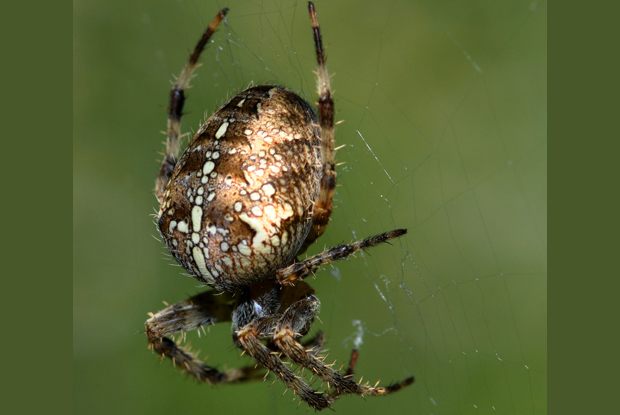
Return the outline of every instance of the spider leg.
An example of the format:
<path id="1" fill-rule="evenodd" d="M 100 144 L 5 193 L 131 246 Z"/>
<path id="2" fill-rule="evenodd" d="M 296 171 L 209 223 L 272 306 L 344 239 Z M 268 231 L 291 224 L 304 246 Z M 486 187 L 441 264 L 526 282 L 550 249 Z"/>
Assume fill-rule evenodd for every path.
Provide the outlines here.
<path id="1" fill-rule="evenodd" d="M 387 386 L 383 388 L 377 388 L 382 389 L 386 390 L 381 394 L 387 394 L 395 392 L 413 383 L 415 377 L 411 376 L 404 380 Z M 354 373 L 356 364 L 359 357 L 359 353 L 358 349 L 353 349 L 351 355 L 349 365 L 345 374 L 345 377 L 351 377 Z M 335 399 L 338 397 L 333 393 L 329 396 Z"/>
<path id="2" fill-rule="evenodd" d="M 181 137 L 180 126 L 185 98 L 184 92 L 188 87 L 199 58 L 207 42 L 217 27 L 228 11 L 225 7 L 218 14 L 203 34 L 180 75 L 174 83 L 170 93 L 168 113 L 166 151 L 156 181 L 155 193 L 158 200 L 161 204 L 164 194 L 165 188 L 170 179 L 178 158 Z"/>
<path id="3" fill-rule="evenodd" d="M 309 1 L 308 6 L 313 31 L 317 63 L 317 87 L 319 99 L 318 104 L 321 135 L 321 152 L 323 163 L 323 173 L 320 185 L 320 194 L 313 207 L 312 227 L 299 253 L 302 253 L 323 234 L 328 224 L 332 208 L 332 200 L 336 182 L 334 140 L 334 103 L 331 96 L 330 77 L 326 65 L 326 59 L 322 43 L 322 39 L 318 21 L 313 3 Z"/>
<path id="4" fill-rule="evenodd" d="M 218 295 L 216 291 L 208 291 L 172 305 L 152 316 L 145 324 L 149 347 L 159 355 L 170 358 L 175 366 L 183 370 L 196 379 L 212 384 L 217 383 L 258 379 L 262 377 L 253 366 L 244 368 L 221 371 L 206 365 L 192 354 L 181 347 L 167 336 L 177 333 L 182 333 L 214 324 L 218 322 L 229 321 L 232 312 L 231 297 L 228 293 Z"/>
<path id="5" fill-rule="evenodd" d="M 273 352 L 266 346 L 261 343 L 259 339 L 273 334 L 274 321 L 270 318 L 270 324 L 266 325 L 262 323 L 261 319 L 256 319 L 242 328 L 237 332 L 238 340 L 240 344 L 257 362 L 271 371 L 288 387 L 292 389 L 301 399 L 317 410 L 321 410 L 330 407 L 332 400 L 321 393 L 316 391 L 306 383 L 302 377 L 298 376 L 287 366 L 282 361 L 278 355 L 278 352 Z"/>
<path id="6" fill-rule="evenodd" d="M 305 341 L 301 344 L 308 350 L 308 352 L 316 356 L 320 352 L 325 339 L 323 332 L 319 331 L 316 336 Z"/>
<path id="7" fill-rule="evenodd" d="M 358 241 L 353 242 L 347 245 L 339 245 L 331 248 L 321 253 L 291 265 L 276 272 L 276 278 L 281 284 L 286 285 L 292 284 L 296 281 L 304 278 L 318 270 L 321 266 L 331 262 L 344 259 L 361 249 L 365 249 L 387 241 L 393 238 L 401 236 L 407 232 L 405 229 L 398 229 Z"/>
<path id="8" fill-rule="evenodd" d="M 367 395 L 381 396 L 390 394 L 398 391 L 414 383 L 414 377 L 410 376 L 404 380 L 396 383 L 391 384 L 386 387 L 370 387 L 367 385 L 356 384 L 360 389 L 356 392 L 349 392 L 345 390 L 337 388 L 327 396 L 331 399 L 335 400 L 344 393 L 354 393 L 362 396 Z M 353 379 L 348 377 L 345 379 Z"/>
<path id="9" fill-rule="evenodd" d="M 355 368 L 359 354 L 358 349 L 354 348 L 356 349 L 353 349 L 351 355 L 349 365 L 345 374 L 345 376 L 350 376 L 354 374 Z"/>
<path id="10" fill-rule="evenodd" d="M 374 387 L 358 384 L 350 375 L 343 375 L 305 349 L 295 338 L 300 336 L 297 334 L 313 320 L 318 310 L 319 302 L 315 295 L 310 295 L 306 299 L 298 301 L 289 307 L 282 316 L 275 327 L 274 341 L 286 356 L 294 363 L 308 369 L 326 383 L 329 387 L 334 389 L 328 396 L 333 400 L 344 394 L 371 395 L 385 395 L 396 391 L 412 383 L 413 377 L 397 384 L 386 387 Z M 351 371 L 355 364 L 353 359 L 349 369 Z"/>

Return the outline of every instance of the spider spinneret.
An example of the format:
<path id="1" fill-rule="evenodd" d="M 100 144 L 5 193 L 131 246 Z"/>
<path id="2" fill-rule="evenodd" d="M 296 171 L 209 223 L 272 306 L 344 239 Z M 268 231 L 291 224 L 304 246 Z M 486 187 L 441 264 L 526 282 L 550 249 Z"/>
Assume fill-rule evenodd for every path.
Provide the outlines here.
<path id="1" fill-rule="evenodd" d="M 321 266 L 404 234 L 407 230 L 399 229 L 346 245 L 340 245 L 301 261 L 295 259 L 322 235 L 329 221 L 336 178 L 334 159 L 334 106 L 318 22 L 313 4 L 309 3 L 318 67 L 318 118 L 311 106 L 294 92 L 276 85 L 261 85 L 246 89 L 228 101 L 204 123 L 179 158 L 180 125 L 186 90 L 202 50 L 229 9 L 221 10 L 201 38 L 170 94 L 166 153 L 157 178 L 155 193 L 160 204 L 157 225 L 167 247 L 175 258 L 192 276 L 215 289 L 174 304 L 154 315 L 146 322 L 146 332 L 151 348 L 197 379 L 213 383 L 250 380 L 264 376 L 256 367 L 220 371 L 206 365 L 166 336 L 232 320 L 234 342 L 265 368 L 271 371 L 303 400 L 316 409 L 325 409 L 342 394 L 385 395 L 413 383 L 413 377 L 387 387 L 375 387 L 359 384 L 352 377 L 357 355 L 354 349 L 348 371 L 344 375 L 324 363 L 318 355 L 323 342 L 322 333 L 302 344 L 298 341 L 309 332 L 320 303 L 313 290 L 303 279 L 317 271 Z M 329 386 L 325 392 L 316 391 L 290 369 L 275 352 L 280 352 L 293 363 L 309 370 Z"/>

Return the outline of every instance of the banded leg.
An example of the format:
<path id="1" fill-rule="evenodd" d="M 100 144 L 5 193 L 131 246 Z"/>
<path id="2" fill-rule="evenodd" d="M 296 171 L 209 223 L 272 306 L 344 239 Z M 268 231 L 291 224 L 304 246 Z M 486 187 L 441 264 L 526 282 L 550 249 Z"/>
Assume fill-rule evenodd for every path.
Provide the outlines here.
<path id="1" fill-rule="evenodd" d="M 180 75 L 174 83 L 170 94 L 168 112 L 166 149 L 156 182 L 155 193 L 158 200 L 161 203 L 166 186 L 170 179 L 178 158 L 180 147 L 180 141 L 181 137 L 180 126 L 185 98 L 184 92 L 188 87 L 199 58 L 207 43 L 217 27 L 228 11 L 225 7 L 218 14 L 203 34 Z"/>
<path id="2" fill-rule="evenodd" d="M 317 410 L 321 410 L 330 407 L 332 401 L 323 394 L 316 391 L 305 382 L 302 377 L 298 376 L 286 365 L 281 360 L 277 352 L 273 352 L 258 340 L 273 330 L 265 330 L 259 322 L 253 322 L 248 324 L 237 332 L 238 340 L 240 344 L 259 364 L 273 372 L 282 382 L 304 401 Z"/>
<path id="3" fill-rule="evenodd" d="M 309 369 L 312 374 L 318 376 L 322 381 L 326 382 L 328 387 L 334 387 L 338 389 L 345 389 L 349 393 L 354 393 L 359 388 L 355 381 L 350 378 L 346 378 L 338 372 L 334 370 L 308 350 L 295 339 L 299 337 L 299 332 L 311 322 L 312 322 L 318 310 L 319 302 L 316 296 L 312 295 L 295 303 L 288 308 L 277 323 L 273 340 L 280 350 L 294 363 L 302 367 Z"/>
<path id="4" fill-rule="evenodd" d="M 328 224 L 332 208 L 332 200 L 336 182 L 334 147 L 334 103 L 331 96 L 330 77 L 326 65 L 326 60 L 318 21 L 313 3 L 309 1 L 308 6 L 311 21 L 316 52 L 317 66 L 317 83 L 319 118 L 321 134 L 321 151 L 323 162 L 323 175 L 321 180 L 319 196 L 313 207 L 313 225 L 299 253 L 302 253 L 323 234 Z"/>
<path id="5" fill-rule="evenodd" d="M 382 396 L 390 394 L 398 391 L 414 383 L 414 377 L 410 376 L 404 380 L 396 383 L 391 384 L 386 387 L 370 387 L 366 385 L 357 384 L 359 388 L 358 392 L 351 392 L 363 396 L 367 395 L 376 396 Z M 337 388 L 332 392 L 328 394 L 329 399 L 335 400 L 343 394 L 342 389 Z M 345 379 L 351 379 L 350 377 Z M 349 393 L 345 391 L 344 393 Z"/>
<path id="6" fill-rule="evenodd" d="M 299 333 L 307 324 L 313 320 L 318 308 L 319 300 L 313 295 L 290 306 L 283 315 L 275 328 L 274 341 L 282 351 L 292 362 L 309 370 L 327 384 L 328 388 L 334 388 L 328 395 L 333 401 L 343 394 L 370 395 L 385 395 L 396 391 L 414 382 L 412 377 L 396 384 L 385 387 L 375 387 L 359 384 L 349 375 L 343 375 L 306 350 L 296 339 Z M 355 363 L 352 358 L 349 370 L 353 371 Z"/>
<path id="7" fill-rule="evenodd" d="M 145 323 L 147 336 L 149 343 L 149 348 L 161 356 L 170 358 L 175 366 L 197 379 L 212 384 L 216 383 L 248 380 L 262 377 L 253 366 L 239 369 L 232 369 L 221 372 L 216 369 L 206 365 L 192 354 L 167 337 L 176 333 L 183 333 L 224 321 L 229 321 L 232 313 L 231 295 L 227 293 L 221 295 L 214 291 L 208 291 L 170 306 L 154 315 Z"/>
<path id="8" fill-rule="evenodd" d="M 335 261 L 344 259 L 361 249 L 365 249 L 403 235 L 407 232 L 405 229 L 398 229 L 358 241 L 353 242 L 347 245 L 339 245 L 329 249 L 321 253 L 291 265 L 278 271 L 276 274 L 277 281 L 284 285 L 290 285 L 299 280 L 305 278 L 318 270 L 321 266 Z"/>

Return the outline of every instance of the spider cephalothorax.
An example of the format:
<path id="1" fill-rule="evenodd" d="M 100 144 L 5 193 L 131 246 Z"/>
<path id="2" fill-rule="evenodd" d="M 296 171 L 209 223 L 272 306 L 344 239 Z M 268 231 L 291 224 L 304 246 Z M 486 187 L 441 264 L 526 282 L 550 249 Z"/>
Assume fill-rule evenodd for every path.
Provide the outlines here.
<path id="1" fill-rule="evenodd" d="M 356 383 L 352 376 L 357 355 L 354 350 L 348 371 L 343 375 L 317 357 L 324 339 L 321 334 L 303 344 L 298 341 L 309 331 L 320 304 L 312 288 L 302 280 L 327 263 L 347 257 L 356 251 L 373 246 L 404 234 L 406 230 L 396 230 L 346 245 L 340 245 L 301 261 L 295 259 L 325 231 L 329 219 L 336 180 L 334 165 L 334 108 L 314 4 L 309 3 L 318 65 L 319 118 L 310 105 L 293 92 L 275 85 L 261 85 L 247 89 L 229 100 L 204 123 L 179 159 L 180 122 L 186 89 L 202 50 L 227 11 L 223 9 L 202 36 L 181 75 L 173 86 L 170 97 L 166 154 L 159 172 L 155 192 L 159 201 L 158 228 L 171 254 L 192 276 L 215 289 L 173 305 L 152 316 L 145 324 L 150 345 L 154 350 L 197 379 L 213 383 L 249 380 L 263 376 L 259 369 L 249 367 L 221 372 L 201 362 L 166 336 L 232 320 L 234 343 L 247 352 L 263 367 L 271 371 L 303 400 L 316 409 L 326 408 L 342 394 L 379 395 L 391 393 L 413 382 L 413 378 L 385 387 L 373 387 Z M 280 352 L 294 364 L 308 369 L 329 386 L 325 392 L 315 391 L 273 352 Z"/>

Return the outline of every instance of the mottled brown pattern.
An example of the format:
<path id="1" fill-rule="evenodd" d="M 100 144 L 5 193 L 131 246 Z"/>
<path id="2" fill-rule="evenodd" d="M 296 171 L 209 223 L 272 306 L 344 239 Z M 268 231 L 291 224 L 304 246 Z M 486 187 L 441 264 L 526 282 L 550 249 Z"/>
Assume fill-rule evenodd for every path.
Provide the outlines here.
<path id="1" fill-rule="evenodd" d="M 200 129 L 177 164 L 165 191 L 159 214 L 159 229 L 173 255 L 191 274 L 216 288 L 233 290 L 271 276 L 272 270 L 284 267 L 292 261 L 304 240 L 312 224 L 309 217 L 312 206 L 319 193 L 322 159 L 319 151 L 320 141 L 317 118 L 310 106 L 294 93 L 281 87 L 270 85 L 261 85 L 243 91 L 221 107 Z M 193 224 L 192 211 L 194 206 L 202 207 L 201 224 L 197 238 L 191 230 L 187 233 L 169 228 L 172 221 Z M 192 253 L 193 246 L 208 249 L 209 258 L 205 258 L 206 267 L 213 276 L 216 284 L 209 281 L 200 270 Z M 207 181 L 203 180 L 205 163 L 210 161 L 214 164 Z M 248 255 L 232 249 L 240 244 L 247 244 L 252 252 Z M 292 215 L 275 217 L 268 214 L 272 208 L 277 213 L 292 210 Z M 217 139 L 217 133 L 224 123 L 228 123 L 225 132 Z M 275 234 L 281 239 L 279 245 L 270 241 Z M 196 204 L 199 188 L 202 192 L 202 203 Z M 221 243 L 226 243 L 229 249 L 222 252 Z M 287 243 L 283 243 L 282 235 L 288 233 Z M 236 203 L 241 203 L 241 209 L 234 208 Z M 213 193 L 212 201 L 207 199 Z M 198 245 L 192 240 L 199 239 Z"/>
<path id="2" fill-rule="evenodd" d="M 386 395 L 413 383 L 413 376 L 385 388 L 359 383 L 352 377 L 358 354 L 353 350 L 348 370 L 343 374 L 326 364 L 321 353 L 324 337 L 320 332 L 313 340 L 301 341 L 309 333 L 321 303 L 304 279 L 329 262 L 345 259 L 354 253 L 403 235 L 405 230 L 396 230 L 345 245 L 339 245 L 302 261 L 295 259 L 325 231 L 329 222 L 336 179 L 334 156 L 334 107 L 318 23 L 313 3 L 309 4 L 318 68 L 317 76 L 319 117 L 308 103 L 292 91 L 273 85 L 261 85 L 247 89 L 229 100 L 204 123 L 179 159 L 180 123 L 187 89 L 201 52 L 228 10 L 223 8 L 201 37 L 182 73 L 174 83 L 170 96 L 166 149 L 156 183 L 155 193 L 160 204 L 157 225 L 166 245 L 176 260 L 194 277 L 215 289 L 174 304 L 151 316 L 145 325 L 150 348 L 160 356 L 171 359 L 174 365 L 196 379 L 209 383 L 241 382 L 266 376 L 264 368 L 271 372 L 307 404 L 317 410 L 328 408 L 342 394 Z M 232 321 L 234 344 L 249 354 L 263 368 L 250 366 L 222 371 L 203 363 L 186 347 L 181 346 L 185 332 L 225 321 Z M 316 390 L 283 359 L 303 368 L 326 384 L 323 391 Z M 173 336 L 179 334 L 181 338 L 177 344 Z"/>

